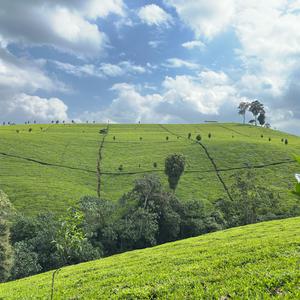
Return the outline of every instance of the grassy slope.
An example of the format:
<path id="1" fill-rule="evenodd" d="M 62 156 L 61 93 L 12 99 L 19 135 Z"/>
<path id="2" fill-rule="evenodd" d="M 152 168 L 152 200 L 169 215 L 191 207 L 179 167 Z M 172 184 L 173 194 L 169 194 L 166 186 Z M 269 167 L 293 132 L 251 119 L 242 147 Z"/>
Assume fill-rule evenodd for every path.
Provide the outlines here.
<path id="1" fill-rule="evenodd" d="M 232 299 L 268 299 L 272 297 L 277 297 L 287 299 L 300 299 L 300 218 L 294 218 L 285 220 L 262 223 L 223 231 L 143 250 L 129 252 L 100 260 L 64 268 L 60 272 L 56 280 L 55 299 L 229 299 L 229 295 Z M 45 299 L 50 296 L 52 272 L 0 285 L 0 299 Z"/>
<path id="2" fill-rule="evenodd" d="M 187 157 L 187 171 L 181 179 L 177 192 L 178 196 L 183 199 L 193 198 L 211 200 L 224 196 L 224 190 L 216 175 L 211 163 L 200 146 L 186 139 L 188 132 L 192 133 L 193 137 L 200 132 L 203 137 L 203 142 L 219 168 L 223 170 L 220 174 L 228 186 L 232 183 L 232 176 L 236 171 L 227 169 L 246 167 L 246 164 L 256 166 L 281 162 L 291 159 L 293 153 L 300 154 L 300 138 L 271 130 L 236 124 L 205 124 L 203 125 L 164 125 L 111 125 L 108 136 L 105 141 L 102 156 L 101 169 L 105 173 L 102 177 L 102 196 L 108 199 L 115 200 L 131 188 L 134 180 L 144 172 L 156 172 L 166 181 L 163 171 L 165 157 L 170 153 L 181 152 Z M 4 190 L 17 208 L 27 213 L 34 213 L 47 210 L 61 212 L 74 203 L 83 195 L 96 195 L 97 180 L 96 169 L 99 145 L 102 137 L 98 132 L 104 125 L 40 125 L 0 126 L 0 189 Z M 286 192 L 293 189 L 294 174 L 300 168 L 295 164 L 281 164 L 256 170 L 258 180 L 284 195 L 286 205 L 292 205 L 297 200 L 292 193 Z M 28 158 L 54 165 L 47 166 L 23 159 Z M 280 140 L 287 137 L 290 145 L 286 146 Z M 124 168 L 123 174 L 119 175 L 118 167 L 122 164 Z M 158 162 L 158 169 L 153 168 L 153 162 Z M 167 130 L 183 137 L 178 138 Z M 207 134 L 212 133 L 212 139 L 208 139 Z M 33 128 L 32 133 L 27 132 L 29 127 Z M 15 133 L 18 128 L 21 133 Z M 2 154 L 8 154 L 13 156 L 6 156 Z M 169 141 L 165 140 L 169 135 Z"/>

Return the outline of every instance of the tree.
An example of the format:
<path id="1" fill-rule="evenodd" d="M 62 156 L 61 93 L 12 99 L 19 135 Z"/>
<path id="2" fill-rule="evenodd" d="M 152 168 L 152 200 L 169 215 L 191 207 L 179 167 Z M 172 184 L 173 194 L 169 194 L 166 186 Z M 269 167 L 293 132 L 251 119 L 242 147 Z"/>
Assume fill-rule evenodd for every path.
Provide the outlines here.
<path id="1" fill-rule="evenodd" d="M 265 113 L 260 113 L 257 119 L 258 119 L 260 125 L 263 126 L 265 123 L 265 118 L 266 120 Z"/>
<path id="2" fill-rule="evenodd" d="M 259 114 L 265 114 L 264 105 L 257 100 L 256 100 L 252 102 L 251 103 L 249 107 L 249 111 L 253 114 L 254 118 L 255 125 L 257 126 L 257 118 Z"/>
<path id="3" fill-rule="evenodd" d="M 168 177 L 169 187 L 175 192 L 177 186 L 180 178 L 185 168 L 185 157 L 181 154 L 172 154 L 167 157 L 165 161 L 165 173 Z"/>
<path id="4" fill-rule="evenodd" d="M 4 193 L 0 191 L 0 282 L 4 282 L 10 275 L 12 264 L 12 248 L 10 242 L 10 238 L 9 225 L 8 220 L 12 210 L 11 204 L 8 198 Z"/>
<path id="5" fill-rule="evenodd" d="M 243 116 L 243 124 L 245 124 L 246 115 L 246 111 L 247 111 L 250 105 L 250 103 L 248 102 L 241 102 L 238 107 L 238 111 L 239 109 L 238 113 Z"/>

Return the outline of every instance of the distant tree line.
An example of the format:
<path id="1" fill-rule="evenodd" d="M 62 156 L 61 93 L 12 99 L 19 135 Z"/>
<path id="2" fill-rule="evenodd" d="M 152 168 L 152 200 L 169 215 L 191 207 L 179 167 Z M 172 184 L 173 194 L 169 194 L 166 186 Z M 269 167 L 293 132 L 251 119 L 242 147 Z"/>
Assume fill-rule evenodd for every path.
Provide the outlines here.
<path id="1" fill-rule="evenodd" d="M 14 211 L 7 197 L 1 192 L 0 204 L 0 281 L 12 280 L 24 277 L 69 265 L 87 261 L 134 249 L 139 249 L 232 227 L 269 220 L 300 215 L 300 205 L 289 208 L 284 205 L 278 194 L 274 193 L 265 187 L 256 185 L 255 172 L 249 169 L 245 172 L 236 173 L 231 190 L 233 201 L 226 198 L 217 199 L 212 202 L 199 199 L 180 199 L 173 193 L 184 168 L 184 156 L 174 155 L 166 158 L 166 173 L 169 179 L 169 188 L 164 187 L 159 177 L 152 175 L 146 175 L 135 181 L 131 191 L 125 194 L 116 202 L 105 200 L 90 196 L 85 196 L 73 207 L 67 210 L 65 215 L 60 218 L 52 214 L 42 214 L 35 217 L 27 217 Z"/>

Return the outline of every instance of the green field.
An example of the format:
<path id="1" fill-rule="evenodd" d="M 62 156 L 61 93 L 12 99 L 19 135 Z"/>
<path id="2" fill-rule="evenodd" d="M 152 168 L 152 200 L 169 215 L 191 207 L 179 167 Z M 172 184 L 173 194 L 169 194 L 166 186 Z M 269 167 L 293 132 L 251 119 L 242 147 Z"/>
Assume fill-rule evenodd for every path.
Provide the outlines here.
<path id="1" fill-rule="evenodd" d="M 232 175 L 239 169 L 244 169 L 250 166 L 255 168 L 257 181 L 284 196 L 285 205 L 292 206 L 297 200 L 296 196 L 291 192 L 294 188 L 294 173 L 299 172 L 299 166 L 293 162 L 293 154 L 300 154 L 300 138 L 269 129 L 237 124 L 203 124 L 200 125 L 110 125 L 108 134 L 105 139 L 101 155 L 101 196 L 112 201 L 118 200 L 122 194 L 130 190 L 135 179 L 140 177 L 143 173 L 156 173 L 160 175 L 164 183 L 168 183 L 164 174 L 164 160 L 167 155 L 175 152 L 184 154 L 188 160 L 186 170 L 181 179 L 176 193 L 183 201 L 187 199 L 200 199 L 210 201 L 226 196 L 224 188 L 220 181 L 212 164 L 203 148 L 192 140 L 187 139 L 188 132 L 192 133 L 192 139 L 198 134 L 202 135 L 202 142 L 215 163 L 222 179 L 229 188 L 233 181 Z M 98 131 L 107 125 L 93 124 L 62 125 L 21 125 L 0 127 L 0 188 L 8 194 L 15 207 L 26 214 L 34 214 L 43 211 L 64 212 L 66 208 L 75 204 L 83 195 L 97 195 L 97 161 L 99 157 L 99 147 L 103 137 Z M 281 142 L 281 138 L 288 138 L 288 146 Z M 123 164 L 123 172 L 117 169 Z M 158 164 L 157 168 L 152 167 L 154 162 Z M 210 132 L 213 138 L 207 137 Z M 34 129 L 30 133 L 29 128 Z"/>
<path id="2" fill-rule="evenodd" d="M 130 252 L 95 261 L 64 268 L 59 272 L 56 278 L 54 299 L 269 299 L 273 298 L 284 299 L 300 299 L 300 218 L 293 218 L 284 220 L 267 222 L 223 231 L 142 250 Z M 52 271 L 47 273 L 0 285 L 0 299 L 50 299 Z"/>

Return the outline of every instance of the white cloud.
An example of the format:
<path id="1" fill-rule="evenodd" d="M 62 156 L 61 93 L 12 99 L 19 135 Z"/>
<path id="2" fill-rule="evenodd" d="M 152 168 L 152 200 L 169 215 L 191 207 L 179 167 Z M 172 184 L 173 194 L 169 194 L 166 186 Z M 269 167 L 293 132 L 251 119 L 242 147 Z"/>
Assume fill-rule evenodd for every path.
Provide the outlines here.
<path id="1" fill-rule="evenodd" d="M 18 1 L 14 1 L 2 0 L 0 10 L 0 34 L 3 40 L 6 44 L 13 43 L 17 43 L 25 45 L 48 45 L 60 50 L 69 52 L 82 57 L 91 57 L 101 55 L 108 42 L 106 35 L 100 31 L 94 20 L 105 17 L 112 13 L 120 15 L 125 15 L 125 6 L 121 0 L 97 0 L 79 1 L 45 0 L 38 2 L 36 0 Z"/>
<path id="2" fill-rule="evenodd" d="M 6 50 L 0 47 L 0 119 L 13 122 L 22 122 L 27 119 L 35 119 L 41 121 L 46 121 L 53 118 L 62 119 L 67 119 L 67 107 L 62 100 L 55 98 L 46 99 L 35 96 L 31 94 L 41 90 L 48 92 L 58 91 L 67 93 L 68 89 L 64 84 L 52 79 L 42 70 L 43 64 L 39 61 L 29 61 L 25 59 L 15 57 Z"/>
<path id="3" fill-rule="evenodd" d="M 65 72 L 72 75 L 79 77 L 91 77 L 89 76 L 102 78 L 109 77 L 118 77 L 127 75 L 138 74 L 142 74 L 148 71 L 145 68 L 139 65 L 135 65 L 135 64 L 129 61 L 123 61 L 118 64 L 103 63 L 98 66 L 91 64 L 78 65 L 74 65 L 57 61 L 53 61 L 56 67 Z"/>
<path id="4" fill-rule="evenodd" d="M 206 47 L 206 45 L 202 42 L 198 40 L 194 40 L 192 41 L 186 42 L 182 44 L 182 48 L 183 47 L 190 50 L 193 49 L 198 48 L 196 49 L 204 50 Z"/>
<path id="5" fill-rule="evenodd" d="M 8 98 L 3 102 L 1 102 L 2 109 L 1 110 L 0 116 L 2 120 L 13 121 L 36 120 L 40 122 L 47 122 L 51 120 L 68 120 L 67 110 L 68 108 L 63 101 L 57 98 L 52 98 L 48 99 L 29 95 L 23 93 L 21 94 L 17 94 L 10 98 Z"/>
<path id="6" fill-rule="evenodd" d="M 202 72 L 197 76 L 186 76 L 166 77 L 162 84 L 163 90 L 161 94 L 147 94 L 143 95 L 139 87 L 131 84 L 123 83 L 114 85 L 111 90 L 117 94 L 111 105 L 98 112 L 92 113 L 86 112 L 82 118 L 95 119 L 102 121 L 110 120 L 113 122 L 127 122 L 127 123 L 140 121 L 149 123 L 154 122 L 160 123 L 167 122 L 192 122 L 206 116 L 211 117 L 219 116 L 220 111 L 235 109 L 241 98 L 226 73 L 207 70 Z"/>
<path id="7" fill-rule="evenodd" d="M 139 10 L 138 15 L 142 22 L 150 26 L 154 26 L 152 25 L 158 26 L 162 25 L 169 26 L 172 22 L 172 17 L 160 7 L 159 6 L 154 4 L 150 4 L 143 7 Z"/>
<path id="8" fill-rule="evenodd" d="M 171 68 L 185 68 L 193 70 L 199 69 L 199 65 L 195 63 L 178 58 L 169 58 L 166 63 L 163 64 L 164 67 Z"/>
<path id="9" fill-rule="evenodd" d="M 164 0 L 165 3 L 175 8 L 178 15 L 183 22 L 193 30 L 197 38 L 206 39 L 210 40 L 223 31 L 224 31 L 231 22 L 234 15 L 234 0 L 209 0 L 211 1 L 203 0 Z"/>

